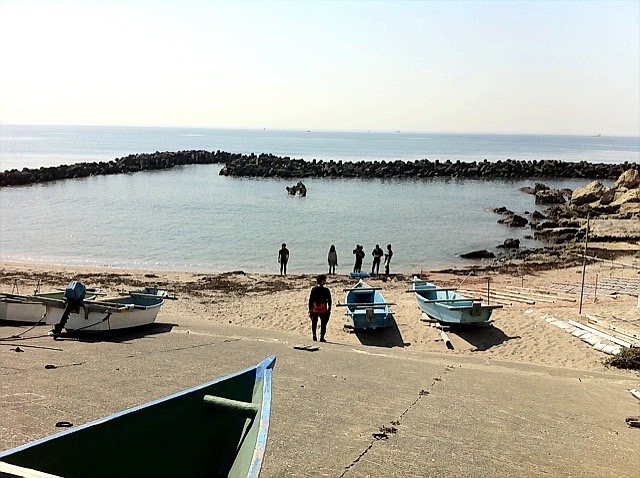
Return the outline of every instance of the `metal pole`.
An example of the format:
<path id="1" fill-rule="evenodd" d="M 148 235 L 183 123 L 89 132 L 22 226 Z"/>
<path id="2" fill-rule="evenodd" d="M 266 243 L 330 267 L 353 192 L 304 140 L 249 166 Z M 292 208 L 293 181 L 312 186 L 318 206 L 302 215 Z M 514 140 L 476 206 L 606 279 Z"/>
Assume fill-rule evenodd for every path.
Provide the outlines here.
<path id="1" fill-rule="evenodd" d="M 487 280 L 487 305 L 490 305 L 490 277 L 488 277 Z"/>
<path id="2" fill-rule="evenodd" d="M 583 296 L 585 279 L 586 261 L 586 256 L 588 244 L 590 216 L 588 213 L 587 218 L 586 232 L 584 248 L 583 255 L 582 275 L 581 282 L 581 286 L 579 308 L 579 314 L 583 313 L 582 312 Z"/>

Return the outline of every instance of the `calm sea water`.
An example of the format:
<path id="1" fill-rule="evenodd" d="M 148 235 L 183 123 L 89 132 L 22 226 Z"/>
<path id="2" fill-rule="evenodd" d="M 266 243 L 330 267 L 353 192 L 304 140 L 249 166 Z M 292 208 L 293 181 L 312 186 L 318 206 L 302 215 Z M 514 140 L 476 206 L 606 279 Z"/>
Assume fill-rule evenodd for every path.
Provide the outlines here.
<path id="1" fill-rule="evenodd" d="M 336 244 L 339 260 L 338 273 L 352 270 L 354 244 L 363 244 L 369 258 L 375 244 L 392 244 L 395 253 L 392 271 L 406 271 L 467 263 L 456 256 L 473 248 L 491 248 L 509 237 L 522 237 L 527 231 L 501 226 L 491 208 L 505 206 L 518 213 L 534 210 L 533 197 L 517 191 L 536 179 L 516 181 L 449 179 L 404 180 L 304 179 L 309 192 L 307 198 L 289 197 L 284 188 L 296 181 L 276 179 L 242 179 L 219 176 L 220 165 L 192 165 L 171 170 L 63 181 L 49 184 L 0 189 L 0 256 L 5 260 L 177 270 L 278 272 L 277 251 L 283 241 L 291 251 L 290 272 L 324 272 L 329 245 Z M 479 135 L 440 135 L 389 133 L 346 133 L 147 128 L 1 126 L 0 131 L 0 169 L 47 166 L 88 161 L 108 161 L 131 153 L 199 149 L 249 153 L 267 153 L 309 159 L 363 160 L 390 159 L 458 159 L 462 160 L 535 159 L 586 160 L 596 162 L 640 161 L 640 138 L 627 138 Z M 549 186 L 575 188 L 585 181 L 545 181 Z"/>

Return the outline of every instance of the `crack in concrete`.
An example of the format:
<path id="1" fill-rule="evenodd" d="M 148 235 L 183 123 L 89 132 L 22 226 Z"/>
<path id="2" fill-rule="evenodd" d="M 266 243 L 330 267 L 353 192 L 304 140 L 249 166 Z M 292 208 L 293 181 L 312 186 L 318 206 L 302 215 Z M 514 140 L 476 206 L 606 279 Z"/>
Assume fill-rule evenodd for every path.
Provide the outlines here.
<path id="1" fill-rule="evenodd" d="M 425 396 L 430 394 L 429 390 L 421 389 L 416 399 L 399 415 L 398 419 L 391 422 L 392 427 L 384 426 L 380 428 L 381 433 L 376 433 L 372 434 L 373 438 L 367 447 L 347 466 L 340 476 L 342 478 L 358 463 L 362 460 L 365 456 L 373 447 L 375 443 L 383 439 L 385 440 L 389 438 L 388 431 L 393 434 L 398 432 L 397 426 L 399 426 L 403 417 L 407 413 Z M 442 380 L 441 376 L 439 376 L 434 378 L 429 388 L 433 388 L 437 382 L 441 382 Z M 452 370 L 448 365 L 444 372 Z"/>

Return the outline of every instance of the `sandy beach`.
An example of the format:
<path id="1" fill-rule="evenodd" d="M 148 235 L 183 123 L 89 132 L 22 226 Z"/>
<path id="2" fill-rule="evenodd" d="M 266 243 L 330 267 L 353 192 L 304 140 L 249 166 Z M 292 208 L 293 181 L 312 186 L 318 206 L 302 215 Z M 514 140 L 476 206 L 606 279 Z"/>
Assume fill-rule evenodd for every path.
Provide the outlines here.
<path id="1" fill-rule="evenodd" d="M 404 348 L 411 351 L 483 356 L 488 358 L 598 371 L 604 370 L 602 363 L 603 355 L 542 320 L 542 316 L 565 320 L 577 320 L 582 267 L 573 267 L 523 274 L 480 273 L 476 275 L 443 273 L 422 271 L 424 277 L 443 287 L 458 287 L 486 300 L 487 281 L 491 294 L 512 291 L 514 299 L 499 299 L 503 306 L 492 314 L 493 328 L 458 330 L 450 335 L 455 350 L 449 352 L 441 341 L 438 331 L 425 322 L 409 290 L 412 273 L 397 274 L 387 281 L 374 277 L 366 279 L 369 284 L 381 288 L 386 300 L 397 304 L 393 308 L 396 325 L 386 330 L 357 334 L 343 328 L 347 321 L 342 308 L 335 307 L 326 334 L 333 342 Z M 298 333 L 301 340 L 310 339 L 310 325 L 307 313 L 308 294 L 315 281 L 315 275 L 273 275 L 238 272 L 215 274 L 201 274 L 188 272 L 132 270 L 100 268 L 95 269 L 9 263 L 4 263 L 0 290 L 7 293 L 17 289 L 22 294 L 31 293 L 39 282 L 42 292 L 63 287 L 71 280 L 81 280 L 89 287 L 99 288 L 110 295 L 136 288 L 153 285 L 167 288 L 179 300 L 166 302 L 159 316 L 192 318 L 212 323 Z M 638 270 L 618 267 L 617 263 L 601 262 L 587 265 L 582 309 L 583 315 L 596 316 L 611 322 L 638 319 L 637 296 L 626 294 L 610 294 L 604 287 L 608 279 L 638 281 Z M 332 292 L 334 304 L 344 302 L 345 294 L 342 290 L 357 282 L 346 275 L 329 276 L 327 286 Z M 640 322 L 625 325 L 640 337 Z M 574 292 L 558 291 L 559 286 L 573 286 Z M 600 293 L 593 297 L 596 281 L 600 282 Z M 619 262 L 637 266 L 638 262 L 630 259 Z M 490 303 L 500 303 L 495 299 L 490 298 Z"/>
<path id="2" fill-rule="evenodd" d="M 384 330 L 353 333 L 344 327 L 347 321 L 340 307 L 335 307 L 327 332 L 328 343 L 312 354 L 292 347 L 311 344 L 307 299 L 314 275 L 273 275 L 236 272 L 214 274 L 2 263 L 0 291 L 30 294 L 38 283 L 42 291 L 63 287 L 74 278 L 110 294 L 152 284 L 165 287 L 179 299 L 165 302 L 153 330 L 123 342 L 134 366 L 120 366 L 115 380 L 111 360 L 119 364 L 124 358 L 115 341 L 54 340 L 44 336 L 49 328 L 2 325 L 2 450 L 57 432 L 50 423 L 63 419 L 79 424 L 250 365 L 274 351 L 278 357 L 274 380 L 274 412 L 263 476 L 480 476 L 634 476 L 640 464 L 640 430 L 625 426 L 625 416 L 640 414 L 640 404 L 626 390 L 640 387 L 639 373 L 604 366 L 606 355 L 545 320 L 550 317 L 564 321 L 590 318 L 604 324 L 613 324 L 640 338 L 640 312 L 637 294 L 612 290 L 612 284 L 639 284 L 638 258 L 628 257 L 611 262 L 590 263 L 586 269 L 582 316 L 578 315 L 581 267 L 522 273 L 445 273 L 419 270 L 370 280 L 394 306 L 394 325 Z M 492 327 L 455 329 L 447 332 L 454 350 L 447 349 L 437 329 L 424 321 L 412 294 L 405 293 L 414 272 L 440 285 L 460 288 L 485 299 L 489 284 L 491 303 L 502 302 L 504 308 L 494 311 Z M 384 444 L 387 453 L 374 459 L 378 443 L 370 438 L 376 427 L 398 416 L 412 400 L 408 396 L 418 387 L 437 395 L 438 386 L 444 394 Z M 209 350 L 186 358 L 173 356 L 180 347 L 193 348 L 208 337 L 234 351 Z M 335 303 L 344 301 L 344 289 L 356 281 L 338 274 L 327 281 Z M 42 361 L 82 365 L 57 370 L 57 381 L 50 384 L 43 375 Z M 99 390 L 108 383 L 119 388 L 111 395 L 94 397 L 92 387 Z M 25 353 L 15 353 L 15 346 L 59 347 L 63 352 L 24 347 Z M 421 432 L 430 427 L 441 438 L 431 441 Z M 514 406 L 521 410 L 502 416 L 494 412 Z M 453 370 L 445 387 L 438 383 L 446 372 Z M 548 449 L 555 459 L 543 460 L 539 454 Z M 365 448 L 369 461 L 356 459 Z M 5 340 L 19 333 L 27 340 Z M 85 400 L 84 407 L 64 407 Z M 427 383 L 419 370 L 429 370 Z M 471 402 L 464 394 L 473 389 Z M 143 355 L 153 355 L 146 364 Z M 421 454 L 427 447 L 433 454 Z"/>

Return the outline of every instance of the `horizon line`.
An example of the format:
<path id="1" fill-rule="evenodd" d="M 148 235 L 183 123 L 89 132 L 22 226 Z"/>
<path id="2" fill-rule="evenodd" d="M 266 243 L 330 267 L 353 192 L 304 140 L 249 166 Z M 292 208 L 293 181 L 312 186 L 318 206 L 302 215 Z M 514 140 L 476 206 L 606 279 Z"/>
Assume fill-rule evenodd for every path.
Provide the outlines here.
<path id="1" fill-rule="evenodd" d="M 0 121 L 0 128 L 5 127 L 63 127 L 86 128 L 137 128 L 160 129 L 183 129 L 253 131 L 269 131 L 311 133 L 328 133 L 389 134 L 414 134 L 437 135 L 502 136 L 557 136 L 598 137 L 636 138 L 640 139 L 640 135 L 606 134 L 597 133 L 593 134 L 561 133 L 537 133 L 507 132 L 478 132 L 444 131 L 398 130 L 372 129 L 326 129 L 322 128 L 310 129 L 299 128 L 235 127 L 225 127 L 194 125 L 190 126 L 184 125 L 158 125 L 124 124 L 86 124 L 38 123 L 6 123 Z"/>

